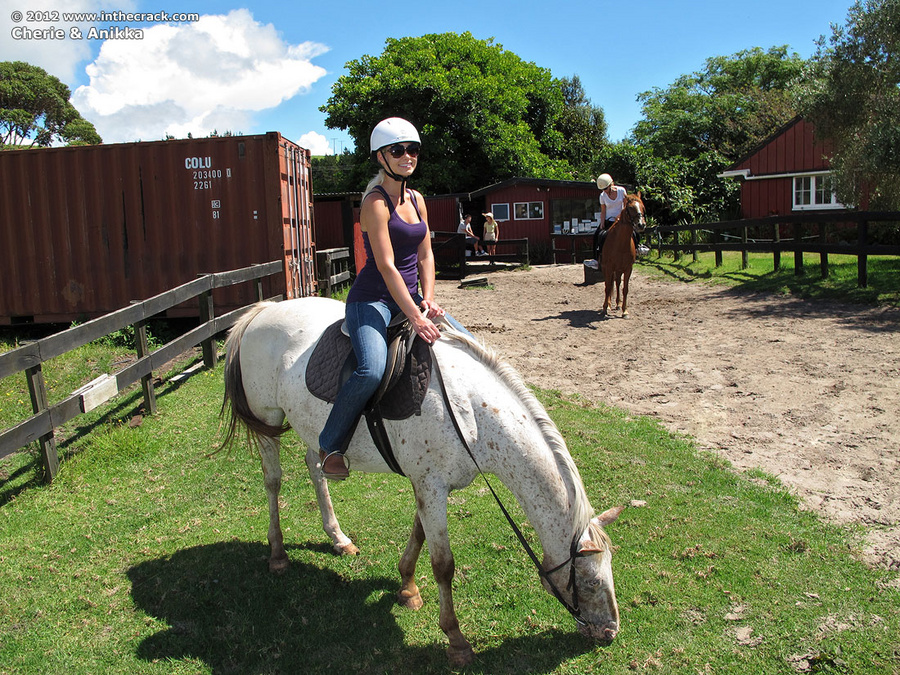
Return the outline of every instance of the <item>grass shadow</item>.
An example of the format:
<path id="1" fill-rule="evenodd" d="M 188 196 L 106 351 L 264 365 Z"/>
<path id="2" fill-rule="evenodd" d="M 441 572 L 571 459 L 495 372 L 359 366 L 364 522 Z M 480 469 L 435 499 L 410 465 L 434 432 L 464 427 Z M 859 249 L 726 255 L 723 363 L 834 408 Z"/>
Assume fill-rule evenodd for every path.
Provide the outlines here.
<path id="1" fill-rule="evenodd" d="M 173 555 L 141 562 L 127 570 L 135 607 L 168 626 L 138 643 L 137 657 L 150 663 L 195 659 L 203 662 L 217 675 L 256 673 L 444 673 L 449 671 L 445 639 L 426 646 L 409 646 L 393 612 L 407 612 L 396 604 L 397 578 L 375 577 L 363 580 L 348 580 L 335 571 L 292 560 L 291 567 L 280 576 L 267 572 L 268 547 L 264 544 L 233 541 L 182 549 Z M 577 634 L 554 630 L 506 640 L 477 654 L 475 664 L 461 672 L 532 673 L 548 672 L 564 661 L 593 647 Z M 437 632 L 436 613 L 433 608 L 427 618 Z"/>

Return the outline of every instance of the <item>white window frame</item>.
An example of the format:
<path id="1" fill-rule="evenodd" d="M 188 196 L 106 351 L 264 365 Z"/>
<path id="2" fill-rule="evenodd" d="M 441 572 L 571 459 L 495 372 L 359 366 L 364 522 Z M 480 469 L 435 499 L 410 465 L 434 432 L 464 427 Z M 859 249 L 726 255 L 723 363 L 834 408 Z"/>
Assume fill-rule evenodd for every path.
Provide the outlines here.
<path id="1" fill-rule="evenodd" d="M 493 215 L 495 220 L 499 222 L 505 222 L 510 220 L 510 210 L 509 203 L 496 203 L 491 205 L 490 210 Z"/>
<path id="2" fill-rule="evenodd" d="M 807 174 L 795 175 L 792 180 L 792 207 L 793 211 L 812 210 L 845 209 L 846 207 L 838 201 L 832 190 L 829 195 L 830 199 L 827 203 L 823 201 L 817 203 L 817 199 L 821 199 L 824 192 L 823 183 L 832 176 L 831 172 L 817 172 Z M 799 195 L 806 195 L 810 203 L 798 203 Z"/>
<path id="3" fill-rule="evenodd" d="M 531 202 L 518 202 L 514 203 L 513 213 L 515 220 L 544 220 L 544 201 L 533 201 Z M 540 216 L 532 216 L 532 206 L 540 205 Z M 525 217 L 519 217 L 518 211 L 520 206 L 525 206 Z"/>

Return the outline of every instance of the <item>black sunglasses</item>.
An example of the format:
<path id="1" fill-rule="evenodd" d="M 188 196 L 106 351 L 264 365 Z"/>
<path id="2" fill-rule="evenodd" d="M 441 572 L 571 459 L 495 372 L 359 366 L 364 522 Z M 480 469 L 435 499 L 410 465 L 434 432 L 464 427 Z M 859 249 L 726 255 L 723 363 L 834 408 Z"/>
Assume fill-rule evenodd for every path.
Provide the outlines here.
<path id="1" fill-rule="evenodd" d="M 398 143 L 391 146 L 388 150 L 392 157 L 396 159 L 402 158 L 407 153 L 411 158 L 415 158 L 419 155 L 420 147 L 419 143 L 411 143 L 406 146 Z"/>

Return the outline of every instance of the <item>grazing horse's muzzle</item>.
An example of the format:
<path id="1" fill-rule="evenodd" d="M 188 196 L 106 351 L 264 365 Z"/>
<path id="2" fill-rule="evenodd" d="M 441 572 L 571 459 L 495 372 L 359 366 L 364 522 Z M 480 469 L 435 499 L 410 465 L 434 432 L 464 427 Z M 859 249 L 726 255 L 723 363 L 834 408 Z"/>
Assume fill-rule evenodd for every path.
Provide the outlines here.
<path id="1" fill-rule="evenodd" d="M 618 622 L 612 621 L 602 626 L 587 624 L 579 625 L 579 630 L 581 634 L 602 644 L 609 644 L 614 640 L 618 632 Z"/>

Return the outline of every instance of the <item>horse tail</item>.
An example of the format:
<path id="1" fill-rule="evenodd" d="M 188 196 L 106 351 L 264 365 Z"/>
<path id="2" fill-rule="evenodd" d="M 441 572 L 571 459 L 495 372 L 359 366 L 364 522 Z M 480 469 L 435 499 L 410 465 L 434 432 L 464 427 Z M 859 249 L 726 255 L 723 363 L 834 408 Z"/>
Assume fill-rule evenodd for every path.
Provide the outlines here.
<path id="1" fill-rule="evenodd" d="M 265 309 L 275 303 L 269 302 L 260 302 L 253 305 L 235 324 L 230 331 L 226 343 L 226 351 L 224 371 L 225 388 L 220 418 L 227 417 L 225 437 L 219 449 L 223 449 L 232 445 L 240 429 L 245 431 L 250 445 L 256 447 L 261 436 L 275 438 L 286 432 L 290 427 L 286 423 L 279 426 L 269 424 L 258 418 L 250 409 L 244 388 L 240 360 L 240 352 L 242 339 L 249 324 Z"/>

